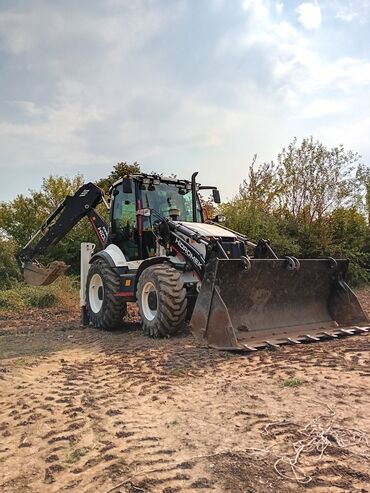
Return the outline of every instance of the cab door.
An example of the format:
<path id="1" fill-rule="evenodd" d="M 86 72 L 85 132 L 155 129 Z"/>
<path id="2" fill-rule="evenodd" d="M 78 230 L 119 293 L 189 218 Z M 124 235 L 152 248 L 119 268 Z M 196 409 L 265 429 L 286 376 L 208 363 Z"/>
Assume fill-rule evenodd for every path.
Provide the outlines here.
<path id="1" fill-rule="evenodd" d="M 131 192 L 123 191 L 122 182 L 113 189 L 112 194 L 113 203 L 111 209 L 111 237 L 112 243 L 116 244 L 122 251 L 128 261 L 140 259 L 139 236 L 139 230 L 138 217 L 136 213 L 137 209 L 136 196 L 136 184 L 131 180 L 132 183 Z"/>

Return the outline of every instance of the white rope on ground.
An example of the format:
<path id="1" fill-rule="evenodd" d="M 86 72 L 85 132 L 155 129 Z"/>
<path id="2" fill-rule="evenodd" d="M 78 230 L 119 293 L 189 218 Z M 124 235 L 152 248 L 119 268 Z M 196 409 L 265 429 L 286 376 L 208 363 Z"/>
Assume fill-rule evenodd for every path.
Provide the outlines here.
<path id="1" fill-rule="evenodd" d="M 271 422 L 264 427 L 262 434 L 269 435 L 271 427 L 278 428 L 290 426 L 298 433 L 306 437 L 293 443 L 293 454 L 289 456 L 271 450 L 280 444 L 275 443 L 263 448 L 254 447 L 239 449 L 222 449 L 215 453 L 194 456 L 167 464 L 160 467 L 135 472 L 127 479 L 108 489 L 105 493 L 112 493 L 120 488 L 124 488 L 127 484 L 140 477 L 174 467 L 185 462 L 192 462 L 206 458 L 213 458 L 228 453 L 249 453 L 257 460 L 262 460 L 270 455 L 275 457 L 274 469 L 278 475 L 288 480 L 292 480 L 302 484 L 308 483 L 314 478 L 305 473 L 302 455 L 316 453 L 319 461 L 323 456 L 328 446 L 345 449 L 351 453 L 370 460 L 370 454 L 351 450 L 354 447 L 370 448 L 368 435 L 364 431 L 353 428 L 341 428 L 334 425 L 335 412 L 325 403 L 330 413 L 319 415 L 301 429 L 295 421 L 283 420 Z M 291 469 L 291 475 L 286 474 L 282 469 L 283 463 Z M 142 489 L 134 485 L 137 490 Z"/>
<path id="2" fill-rule="evenodd" d="M 352 428 L 342 428 L 335 425 L 335 419 L 336 414 L 330 407 L 326 405 L 331 414 L 321 414 L 301 429 L 298 424 L 290 421 L 277 421 L 267 424 L 264 428 L 263 433 L 268 435 L 271 427 L 278 428 L 290 424 L 297 428 L 296 432 L 304 436 L 304 438 L 292 443 L 293 451 L 292 456 L 274 454 L 277 458 L 274 464 L 275 471 L 282 477 L 289 480 L 294 480 L 299 483 L 309 483 L 313 477 L 305 473 L 303 460 L 302 458 L 303 454 L 314 454 L 318 455 L 318 460 L 321 460 L 328 446 L 345 449 L 352 454 L 370 459 L 369 453 L 350 450 L 354 447 L 362 448 L 370 448 L 368 435 L 363 431 Z M 291 470 L 291 475 L 283 472 L 282 467 L 283 463 Z"/>

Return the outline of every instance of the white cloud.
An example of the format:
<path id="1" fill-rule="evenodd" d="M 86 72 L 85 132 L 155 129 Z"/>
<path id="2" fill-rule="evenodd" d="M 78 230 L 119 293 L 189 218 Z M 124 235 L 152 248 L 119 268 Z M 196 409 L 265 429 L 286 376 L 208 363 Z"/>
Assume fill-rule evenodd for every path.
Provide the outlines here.
<path id="1" fill-rule="evenodd" d="M 358 24 L 368 24 L 370 15 L 370 0 L 331 0 L 330 5 L 334 14 L 336 19 L 346 23 L 351 23 L 354 21 Z"/>
<path id="2" fill-rule="evenodd" d="M 153 170 L 186 175 L 194 168 L 209 174 L 210 169 L 224 192 L 232 195 L 245 175 L 252 156 L 257 151 L 260 161 L 272 159 L 295 135 L 305 137 L 311 134 L 319 138 L 332 140 L 335 146 L 347 131 L 349 145 L 359 144 L 358 150 L 363 153 L 366 136 L 370 131 L 366 105 L 370 86 L 370 59 L 363 50 L 362 57 L 328 49 L 327 30 L 318 30 L 313 37 L 307 30 L 319 25 L 317 11 L 321 22 L 321 9 L 315 1 L 301 3 L 298 8 L 306 23 L 305 30 L 292 20 L 290 3 L 277 0 L 240 0 L 238 10 L 230 0 L 212 0 L 212 8 L 206 7 L 204 2 L 153 0 L 121 0 L 93 1 L 88 13 L 76 3 L 71 14 L 70 7 L 38 0 L 36 8 L 23 7 L 0 11 L 0 50 L 6 51 L 3 71 L 9 83 L 0 85 L 0 110 L 3 110 L 0 121 L 0 167 L 25 170 L 31 177 L 37 165 L 42 163 L 47 172 L 80 171 L 102 176 L 116 160 L 139 160 L 147 171 Z M 339 4 L 329 5 L 322 0 L 320 4 L 331 22 L 344 26 L 335 19 Z M 348 131 L 347 121 L 360 132 L 363 143 Z M 317 21 L 308 20 L 313 6 Z M 336 140 L 335 128 L 341 129 Z"/>
<path id="3" fill-rule="evenodd" d="M 318 101 L 323 101 L 323 97 L 326 91 L 336 91 L 336 98 L 346 97 L 354 88 L 365 87 L 370 83 L 370 62 L 365 59 L 351 57 L 337 56 L 332 59 L 328 59 L 322 55 L 306 33 L 296 28 L 286 20 L 275 19 L 268 7 L 271 3 L 267 0 L 260 0 L 256 1 L 244 1 L 242 5 L 247 6 L 250 16 L 244 32 L 237 40 L 231 38 L 223 40 L 222 49 L 228 51 L 229 56 L 237 47 L 241 50 L 254 50 L 262 47 L 264 55 L 268 60 L 275 84 L 280 93 L 286 93 L 288 99 L 297 110 L 305 98 L 310 97 L 311 104 L 316 97 Z M 299 6 L 304 13 L 307 7 L 309 12 L 311 7 L 321 9 L 318 5 L 311 3 L 304 3 Z M 335 105 L 330 107 L 327 103 L 322 107 L 332 112 Z M 325 97 L 325 101 L 329 100 Z"/>
<path id="4" fill-rule="evenodd" d="M 59 44 L 64 45 L 69 38 L 79 42 L 96 40 L 113 49 L 118 44 L 120 48 L 125 47 L 127 51 L 135 47 L 140 47 L 166 24 L 171 16 L 170 12 L 163 14 L 156 9 L 148 7 L 144 0 L 136 0 L 136 2 L 123 2 L 122 4 L 125 8 L 124 16 L 107 12 L 99 17 L 93 10 L 78 10 L 69 15 L 61 8 L 50 3 L 42 4 L 38 7 L 33 8 L 29 7 L 23 11 L 0 11 L 0 49 L 16 55 L 33 52 L 33 50 L 43 48 L 47 45 Z M 181 4 L 171 10 L 172 15 L 181 10 Z"/>
<path id="5" fill-rule="evenodd" d="M 321 10 L 319 5 L 315 3 L 309 2 L 304 2 L 299 5 L 296 10 L 298 14 L 298 19 L 301 24 L 308 30 L 314 30 L 318 29 L 321 25 L 322 18 L 321 15 Z"/>
<path id="6" fill-rule="evenodd" d="M 352 10 L 344 7 L 339 9 L 336 15 L 336 18 L 340 20 L 348 23 L 355 19 L 357 16 L 358 18 L 358 14 Z"/>
<path id="7" fill-rule="evenodd" d="M 28 101 L 14 101 L 13 105 L 17 107 L 24 113 L 25 123 L 0 122 L 0 135 L 2 142 L 2 158 L 14 163 L 21 163 L 27 167 L 32 167 L 41 160 L 50 163 L 61 163 L 68 164 L 77 162 L 84 163 L 92 160 L 100 162 L 104 161 L 104 156 L 97 156 L 88 150 L 88 143 L 81 138 L 80 132 L 91 122 L 101 121 L 103 116 L 101 111 L 92 104 L 88 106 L 81 103 L 69 103 L 38 106 Z M 13 154 L 16 148 L 16 155 Z"/>
<path id="8" fill-rule="evenodd" d="M 242 5 L 244 9 L 244 10 L 253 12 L 253 14 L 257 19 L 262 20 L 267 19 L 269 16 L 269 7 L 268 3 L 264 0 L 242 0 Z"/>
<path id="9" fill-rule="evenodd" d="M 323 116 L 328 116 L 342 113 L 350 107 L 350 102 L 343 100 L 334 100 L 323 98 L 320 98 L 308 103 L 303 109 L 300 115 L 301 118 L 319 118 Z"/>
<path id="10" fill-rule="evenodd" d="M 282 14 L 284 7 L 284 5 L 282 1 L 277 1 L 275 4 L 275 9 L 277 14 Z"/>
<path id="11" fill-rule="evenodd" d="M 341 119 L 333 124 L 319 125 L 317 128 L 317 138 L 325 138 L 329 145 L 335 146 L 341 143 L 345 145 L 345 147 L 359 152 L 365 159 L 366 164 L 368 164 L 368 157 L 370 154 L 370 142 L 368 137 L 370 132 L 370 117 L 366 116 L 357 118 L 356 115 L 353 115 L 347 119 Z"/>

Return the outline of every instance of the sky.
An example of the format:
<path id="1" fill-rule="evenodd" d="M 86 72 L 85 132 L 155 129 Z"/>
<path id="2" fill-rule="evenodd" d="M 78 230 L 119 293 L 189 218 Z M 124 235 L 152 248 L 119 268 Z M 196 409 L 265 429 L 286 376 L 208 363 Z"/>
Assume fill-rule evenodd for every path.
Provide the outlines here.
<path id="1" fill-rule="evenodd" d="M 370 0 L 163 0 L 0 0 L 0 201 L 12 200 L 17 194 L 40 188 L 42 178 L 51 174 L 72 176 L 81 172 L 88 181 L 106 176 L 117 161 L 139 162 L 145 172 L 155 171 L 186 178 L 198 170 L 200 183 L 219 186 L 223 199 L 232 198 L 244 178 L 255 154 L 259 163 L 271 160 L 297 136 L 298 140 L 311 135 L 329 147 L 341 144 L 360 153 L 365 164 L 370 162 Z"/>

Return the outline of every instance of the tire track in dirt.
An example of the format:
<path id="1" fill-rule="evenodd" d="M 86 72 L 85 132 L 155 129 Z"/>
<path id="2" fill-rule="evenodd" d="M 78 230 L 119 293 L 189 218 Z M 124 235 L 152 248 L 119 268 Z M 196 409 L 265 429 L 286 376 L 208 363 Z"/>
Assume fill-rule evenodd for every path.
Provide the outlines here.
<path id="1" fill-rule="evenodd" d="M 114 333 L 86 329 L 70 331 L 66 336 L 66 348 L 56 353 L 18 360 L 10 359 L 0 362 L 6 371 L 0 374 L 2 389 L 0 400 L 0 466 L 4 472 L 0 479 L 1 492 L 104 492 L 124 481 L 125 485 L 112 491 L 141 491 L 163 493 L 201 491 L 221 491 L 245 492 L 250 483 L 258 493 L 270 491 L 303 491 L 304 487 L 282 481 L 273 471 L 271 460 L 256 461 L 246 450 L 252 447 L 267 446 L 271 443 L 260 435 L 270 421 L 288 419 L 303 423 L 320 411 L 319 401 L 334 405 L 342 422 L 370 430 L 368 407 L 368 378 L 360 376 L 368 370 L 369 336 L 360 336 L 338 341 L 260 352 L 249 356 L 217 352 L 196 347 L 189 336 L 169 340 L 153 341 L 136 332 Z M 366 477 L 361 475 L 361 465 L 351 457 L 337 457 L 334 448 L 316 472 L 318 479 L 310 488 L 312 492 L 337 492 L 346 485 L 359 492 L 366 482 Z M 299 388 L 285 388 L 280 384 L 289 377 L 300 378 L 304 383 Z M 273 437 L 279 442 L 287 442 L 292 436 L 291 429 Z M 351 407 L 356 400 L 356 413 Z"/>

